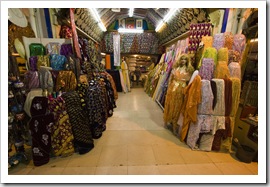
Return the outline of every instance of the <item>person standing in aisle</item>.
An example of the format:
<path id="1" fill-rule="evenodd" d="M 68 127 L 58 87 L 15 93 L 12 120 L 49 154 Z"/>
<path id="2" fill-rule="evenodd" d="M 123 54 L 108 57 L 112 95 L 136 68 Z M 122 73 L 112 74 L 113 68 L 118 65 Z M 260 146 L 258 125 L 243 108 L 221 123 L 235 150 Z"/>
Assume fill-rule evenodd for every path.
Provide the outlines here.
<path id="1" fill-rule="evenodd" d="M 141 71 L 139 67 L 140 66 L 137 66 L 134 72 L 134 73 L 136 77 L 136 81 L 137 85 L 139 85 L 139 81 L 141 76 Z"/>

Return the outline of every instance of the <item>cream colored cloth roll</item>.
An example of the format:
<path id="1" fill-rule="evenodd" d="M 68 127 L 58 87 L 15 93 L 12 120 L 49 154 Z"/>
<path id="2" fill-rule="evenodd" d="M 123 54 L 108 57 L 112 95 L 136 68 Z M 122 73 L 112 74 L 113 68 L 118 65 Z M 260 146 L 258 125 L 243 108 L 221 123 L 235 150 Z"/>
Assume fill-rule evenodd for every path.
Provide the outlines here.
<path id="1" fill-rule="evenodd" d="M 230 115 L 231 117 L 235 117 L 235 116 L 237 112 L 240 100 L 241 84 L 241 82 L 239 78 L 233 78 L 235 77 L 229 79 L 232 81 L 232 107 Z"/>

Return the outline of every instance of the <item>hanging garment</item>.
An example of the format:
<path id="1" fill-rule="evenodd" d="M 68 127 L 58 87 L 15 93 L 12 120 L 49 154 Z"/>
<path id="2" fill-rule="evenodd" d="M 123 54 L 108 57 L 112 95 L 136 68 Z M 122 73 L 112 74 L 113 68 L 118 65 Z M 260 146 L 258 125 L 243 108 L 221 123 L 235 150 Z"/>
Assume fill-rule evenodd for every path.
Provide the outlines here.
<path id="1" fill-rule="evenodd" d="M 213 107 L 212 109 L 213 101 L 214 98 L 213 93 L 211 87 L 210 81 L 208 80 L 201 80 L 201 98 L 202 96 L 201 102 L 198 106 L 198 114 L 207 114 L 209 115 L 213 113 Z"/>
<path id="2" fill-rule="evenodd" d="M 202 80 L 208 80 L 210 81 L 214 76 L 214 60 L 211 58 L 203 58 L 202 61 L 202 65 L 199 70 L 199 75 L 200 75 Z"/>
<path id="3" fill-rule="evenodd" d="M 213 115 L 218 116 L 224 116 L 225 114 L 225 103 L 224 88 L 225 90 L 224 80 L 222 79 L 212 79 L 211 82 L 211 86 L 213 93 L 214 97 L 213 104 Z"/>
<path id="4" fill-rule="evenodd" d="M 225 61 L 228 65 L 228 57 L 229 59 L 228 49 L 223 47 L 219 49 L 218 52 L 218 61 Z"/>
<path id="5" fill-rule="evenodd" d="M 177 68 L 172 70 L 166 97 L 164 110 L 164 114 L 163 116 L 165 124 L 172 123 L 173 127 L 173 130 L 176 131 L 177 129 L 177 122 L 179 117 L 183 102 L 184 97 L 183 92 L 183 90 L 186 86 L 186 82 L 190 79 L 191 75 L 187 72 L 186 67 L 187 66 L 185 66 L 181 68 L 179 67 Z"/>
<path id="6" fill-rule="evenodd" d="M 128 67 L 125 61 L 122 61 L 121 66 L 123 76 L 124 82 L 126 86 L 128 92 L 130 92 L 130 83 L 129 74 Z"/>
<path id="7" fill-rule="evenodd" d="M 187 145 L 192 149 L 193 149 L 197 148 L 196 144 L 199 138 L 199 134 L 202 133 L 208 133 L 210 132 L 213 120 L 211 115 L 197 115 L 197 119 L 196 123 L 191 122 L 191 123 L 188 130 L 187 141 Z"/>
<path id="8" fill-rule="evenodd" d="M 227 62 L 223 61 L 218 61 L 217 65 L 214 72 L 214 77 L 215 79 L 219 79 L 230 78 L 230 74 Z"/>
<path id="9" fill-rule="evenodd" d="M 109 81 L 113 90 L 114 96 L 114 97 L 115 102 L 118 98 L 118 94 L 117 89 L 113 78 L 107 71 L 103 72 L 106 74 L 107 78 Z"/>
<path id="10" fill-rule="evenodd" d="M 228 49 L 228 50 L 232 50 L 233 42 L 233 34 L 230 32 L 225 32 L 224 35 L 225 38 L 224 47 Z"/>
<path id="11" fill-rule="evenodd" d="M 49 102 L 48 108 L 51 113 L 53 113 L 54 117 L 54 124 L 52 127 L 51 135 L 51 139 L 52 149 L 54 156 L 61 156 L 66 157 L 64 156 L 69 156 L 74 153 L 74 148 L 73 141 L 74 139 L 72 130 L 72 126 L 69 120 L 69 116 L 67 113 L 65 103 L 62 97 L 60 95 L 59 97 L 50 99 Z"/>
<path id="12" fill-rule="evenodd" d="M 237 78 L 241 80 L 241 67 L 239 63 L 237 62 L 231 62 L 228 66 L 229 71 L 230 73 L 230 77 L 233 78 Z"/>
<path id="13" fill-rule="evenodd" d="M 197 108 L 199 103 L 200 105 L 201 101 L 201 79 L 199 75 L 197 75 L 194 79 L 192 83 L 193 84 L 188 85 L 183 91 L 184 95 L 184 103 L 183 103 L 181 112 L 182 112 L 184 117 L 183 124 L 181 132 L 180 140 L 183 141 L 185 140 L 188 130 L 189 126 L 191 122 L 196 123 L 197 119 Z"/>
<path id="14" fill-rule="evenodd" d="M 230 78 L 230 79 L 232 82 L 232 107 L 230 115 L 231 117 L 235 117 L 235 116 L 237 112 L 240 100 L 241 84 L 240 79 L 236 78 Z"/>
<path id="15" fill-rule="evenodd" d="M 217 49 L 218 50 L 223 47 L 224 47 L 225 39 L 224 33 L 218 33 L 214 35 L 213 47 Z"/>
<path id="16" fill-rule="evenodd" d="M 119 71 L 120 79 L 121 84 L 123 92 L 126 93 L 128 92 L 126 84 L 125 85 L 123 74 L 121 69 L 117 70 Z"/>
<path id="17" fill-rule="evenodd" d="M 230 79 L 226 78 L 224 80 L 224 88 L 225 102 L 226 100 L 225 105 L 225 116 L 229 116 L 231 112 L 232 106 L 232 81 Z"/>
<path id="18" fill-rule="evenodd" d="M 32 147 L 31 145 L 33 162 L 35 166 L 40 166 L 48 163 L 50 159 L 51 143 L 51 129 L 54 124 L 54 118 L 53 114 L 48 114 L 46 115 L 41 115 L 33 116 L 29 122 L 29 130 L 31 131 L 32 141 Z"/>
<path id="19" fill-rule="evenodd" d="M 223 138 L 224 141 L 227 138 L 232 136 L 231 130 L 230 117 L 225 117 L 224 120 L 224 124 L 225 128 L 224 129 L 220 129 L 220 127 L 216 132 L 214 136 L 214 139 L 212 145 L 212 150 L 215 151 L 219 151 L 220 149 L 221 143 Z M 218 117 L 218 120 L 222 119 L 220 118 L 222 117 Z M 223 120 L 222 122 L 218 121 L 218 123 L 223 123 Z"/>
<path id="20" fill-rule="evenodd" d="M 114 66 L 120 66 L 121 59 L 120 58 L 120 35 L 118 34 L 113 34 L 113 43 L 114 59 Z"/>
<path id="21" fill-rule="evenodd" d="M 88 118 L 85 110 L 82 109 L 79 94 L 75 91 L 70 91 L 72 92 L 67 92 L 62 94 L 62 98 L 64 99 L 66 106 L 67 111 L 72 128 L 72 130 L 74 138 L 74 145 L 76 149 L 78 149 L 79 154 L 84 154 L 88 152 L 95 147 L 93 141 L 90 127 Z"/>
<path id="22" fill-rule="evenodd" d="M 108 72 L 112 77 L 116 86 L 116 88 L 117 92 L 121 92 L 123 91 L 122 88 L 121 83 L 120 74 L 118 70 L 106 70 L 106 72 Z"/>

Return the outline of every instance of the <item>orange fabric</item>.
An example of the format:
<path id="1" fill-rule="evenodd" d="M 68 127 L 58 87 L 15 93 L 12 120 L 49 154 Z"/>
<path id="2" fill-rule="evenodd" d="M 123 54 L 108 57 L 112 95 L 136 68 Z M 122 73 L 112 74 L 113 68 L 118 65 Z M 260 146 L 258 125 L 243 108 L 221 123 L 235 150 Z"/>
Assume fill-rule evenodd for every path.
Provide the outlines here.
<path id="1" fill-rule="evenodd" d="M 107 69 L 111 69 L 111 66 L 110 55 L 106 55 L 105 58 L 105 68 Z"/>
<path id="2" fill-rule="evenodd" d="M 200 102 L 201 104 L 201 77 L 198 75 L 197 75 L 191 84 L 184 88 L 184 102 L 182 110 L 183 116 L 184 116 L 183 123 L 180 136 L 180 140 L 183 141 L 185 140 L 189 127 L 189 126 L 191 122 L 196 123 L 197 119 L 197 107 Z"/>

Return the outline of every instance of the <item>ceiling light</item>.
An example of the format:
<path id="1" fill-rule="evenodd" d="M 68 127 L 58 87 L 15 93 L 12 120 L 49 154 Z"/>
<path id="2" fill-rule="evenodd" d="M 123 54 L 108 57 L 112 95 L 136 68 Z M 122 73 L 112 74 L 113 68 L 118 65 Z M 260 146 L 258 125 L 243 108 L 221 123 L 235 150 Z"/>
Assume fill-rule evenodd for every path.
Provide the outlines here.
<path id="1" fill-rule="evenodd" d="M 177 8 L 173 8 L 167 13 L 169 14 L 166 14 L 164 18 L 162 20 L 157 26 L 155 30 L 157 32 L 161 29 L 159 28 L 163 28 L 162 27 L 165 23 L 166 22 L 170 21 L 169 20 L 175 13 L 178 9 Z"/>
<path id="2" fill-rule="evenodd" d="M 107 30 L 103 23 L 102 22 L 98 13 L 96 9 L 95 8 L 91 8 L 89 9 L 92 13 L 92 14 L 97 22 L 102 31 L 106 32 L 105 31 Z"/>
<path id="3" fill-rule="evenodd" d="M 119 27 L 118 32 L 123 33 L 142 33 L 145 31 L 141 29 L 126 29 L 120 28 Z"/>
<path id="4" fill-rule="evenodd" d="M 258 38 L 253 38 L 255 39 L 251 39 L 250 42 L 254 43 L 252 42 L 258 42 Z"/>
<path id="5" fill-rule="evenodd" d="M 129 11 L 129 17 L 132 17 L 133 16 L 134 8 L 130 8 Z"/>

